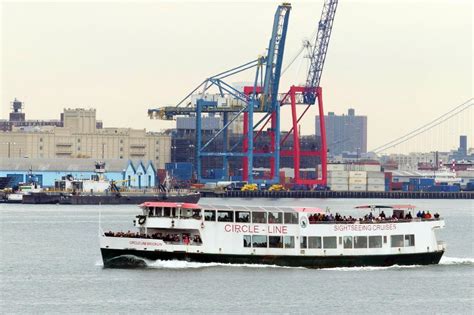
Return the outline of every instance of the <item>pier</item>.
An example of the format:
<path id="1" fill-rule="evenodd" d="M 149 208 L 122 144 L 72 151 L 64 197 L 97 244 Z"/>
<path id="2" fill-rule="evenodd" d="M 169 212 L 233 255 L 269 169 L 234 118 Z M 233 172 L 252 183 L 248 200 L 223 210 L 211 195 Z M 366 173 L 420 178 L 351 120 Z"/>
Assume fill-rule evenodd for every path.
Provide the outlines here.
<path id="1" fill-rule="evenodd" d="M 349 191 L 269 191 L 226 191 L 221 193 L 209 192 L 201 192 L 202 197 L 240 198 L 324 198 L 353 198 L 362 199 L 366 198 L 375 199 L 453 199 L 474 199 L 474 192 L 470 191 L 456 192 L 414 192 L 400 191 L 378 192 L 371 192 L 363 191 L 359 192 Z"/>

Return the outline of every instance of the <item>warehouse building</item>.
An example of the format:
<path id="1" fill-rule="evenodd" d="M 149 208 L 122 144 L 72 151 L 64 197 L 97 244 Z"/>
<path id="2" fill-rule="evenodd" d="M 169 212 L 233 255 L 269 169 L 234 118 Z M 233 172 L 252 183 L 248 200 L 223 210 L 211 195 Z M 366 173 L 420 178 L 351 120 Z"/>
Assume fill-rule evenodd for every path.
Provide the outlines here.
<path id="1" fill-rule="evenodd" d="M 65 109 L 61 116 L 61 125 L 35 124 L 23 120 L 24 115 L 12 118 L 20 120 L 11 126 L 11 130 L 0 132 L 0 158 L 37 158 L 41 159 L 74 158 L 101 160 L 112 159 L 152 161 L 157 168 L 164 168 L 166 163 L 171 160 L 171 137 L 162 133 L 148 132 L 144 129 L 120 128 L 103 128 L 96 118 L 96 109 Z M 19 124 L 22 120 L 26 124 Z"/>
<path id="2" fill-rule="evenodd" d="M 64 176 L 71 175 L 77 179 L 91 179 L 96 175 L 95 170 L 95 165 L 97 161 L 93 159 L 77 159 L 59 158 L 54 160 L 41 158 L 28 159 L 22 158 L 13 158 L 9 159 L 2 159 L 0 163 L 0 177 L 6 177 L 10 178 L 10 187 L 22 182 L 36 182 L 45 187 L 54 187 L 54 182 Z M 157 174 L 156 168 L 152 161 L 129 160 L 119 159 L 105 159 L 105 175 L 108 180 L 119 181 L 119 186 L 125 186 L 133 188 L 140 188 L 155 187 Z"/>

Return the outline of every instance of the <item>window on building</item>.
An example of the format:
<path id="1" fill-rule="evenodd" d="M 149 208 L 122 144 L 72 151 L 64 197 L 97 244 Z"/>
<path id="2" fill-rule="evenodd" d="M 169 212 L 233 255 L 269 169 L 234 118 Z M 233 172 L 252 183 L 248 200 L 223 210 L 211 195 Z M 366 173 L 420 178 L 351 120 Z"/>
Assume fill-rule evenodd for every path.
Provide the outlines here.
<path id="1" fill-rule="evenodd" d="M 404 246 L 406 247 L 411 246 L 415 246 L 415 236 L 412 234 L 408 235 L 405 235 L 405 239 Z"/>
<path id="2" fill-rule="evenodd" d="M 77 142 L 80 143 L 81 141 L 81 139 L 77 139 Z"/>
<path id="3" fill-rule="evenodd" d="M 323 237 L 323 247 L 326 249 L 332 249 L 337 248 L 337 239 L 334 235 L 333 237 Z"/>
<path id="4" fill-rule="evenodd" d="M 321 237 L 308 237 L 308 248 L 315 248 L 319 249 L 323 247 L 322 246 Z"/>
<path id="5" fill-rule="evenodd" d="M 266 212 L 263 212 L 256 211 L 252 212 L 252 222 L 255 223 L 267 223 L 267 217 Z"/>
<path id="6" fill-rule="evenodd" d="M 269 212 L 268 215 L 268 223 L 271 224 L 279 224 L 283 223 L 283 213 L 281 212 Z"/>
<path id="7" fill-rule="evenodd" d="M 43 142 L 43 138 L 39 138 L 39 141 L 42 142 Z"/>
<path id="8" fill-rule="evenodd" d="M 243 246 L 246 247 L 251 247 L 251 235 L 244 235 L 243 238 Z"/>
<path id="9" fill-rule="evenodd" d="M 77 151 L 80 151 L 81 149 L 81 147 L 77 147 Z"/>
<path id="10" fill-rule="evenodd" d="M 121 159 L 123 159 L 123 156 L 121 155 L 118 157 Z"/>
<path id="11" fill-rule="evenodd" d="M 302 236 L 301 238 L 300 236 L 300 248 L 305 249 L 307 248 L 307 238 L 306 236 Z"/>
<path id="12" fill-rule="evenodd" d="M 123 151 L 123 147 L 119 147 L 121 148 L 118 150 Z"/>
<path id="13" fill-rule="evenodd" d="M 218 221 L 221 222 L 232 222 L 234 221 L 233 214 L 235 212 L 231 211 L 219 210 L 217 216 Z"/>
<path id="14" fill-rule="evenodd" d="M 206 210 L 205 209 L 204 214 L 205 221 L 216 221 L 216 211 L 214 210 Z"/>
<path id="15" fill-rule="evenodd" d="M 367 240 L 367 236 L 354 236 L 354 248 L 366 248 L 368 247 Z"/>
<path id="16" fill-rule="evenodd" d="M 284 223 L 287 224 L 298 224 L 298 213 L 294 212 L 285 212 L 284 215 Z"/>
<path id="17" fill-rule="evenodd" d="M 266 248 L 267 246 L 267 236 L 263 235 L 252 235 L 252 246 L 255 247 L 261 247 Z"/>
<path id="18" fill-rule="evenodd" d="M 120 139 L 120 144 L 123 144 L 123 139 Z"/>
<path id="19" fill-rule="evenodd" d="M 369 248 L 382 248 L 382 236 L 369 236 Z"/>
<path id="20" fill-rule="evenodd" d="M 241 222 L 246 223 L 250 222 L 250 212 L 246 211 L 236 211 L 236 222 Z"/>
<path id="21" fill-rule="evenodd" d="M 404 238 L 403 235 L 391 235 L 391 247 L 403 247 L 404 242 Z"/>
<path id="22" fill-rule="evenodd" d="M 283 248 L 283 237 L 281 236 L 269 236 L 269 247 L 272 248 Z"/>
<path id="23" fill-rule="evenodd" d="M 284 247 L 287 248 L 294 248 L 295 246 L 295 240 L 294 236 L 284 236 Z"/>
<path id="24" fill-rule="evenodd" d="M 352 236 L 344 236 L 343 239 L 343 248 L 348 249 L 352 249 L 353 245 Z"/>
<path id="25" fill-rule="evenodd" d="M 43 146 L 41 146 L 40 145 L 39 150 L 42 150 L 43 148 Z"/>

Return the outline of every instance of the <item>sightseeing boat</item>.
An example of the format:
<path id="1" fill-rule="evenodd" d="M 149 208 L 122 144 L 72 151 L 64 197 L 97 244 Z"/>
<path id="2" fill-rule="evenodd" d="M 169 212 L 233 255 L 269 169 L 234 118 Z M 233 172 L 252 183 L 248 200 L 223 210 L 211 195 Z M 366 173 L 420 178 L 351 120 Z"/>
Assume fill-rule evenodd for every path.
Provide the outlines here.
<path id="1" fill-rule="evenodd" d="M 444 220 L 437 214 L 432 216 L 429 212 L 414 214 L 414 206 L 407 205 L 391 206 L 378 206 L 372 205 L 356 207 L 369 213 L 359 219 L 315 208 L 272 206 L 244 206 L 202 205 L 187 203 L 159 202 L 146 202 L 140 205 L 142 211 L 133 222 L 137 230 L 133 232 L 100 232 L 100 246 L 104 267 L 135 267 L 146 266 L 146 260 L 180 260 L 196 262 L 206 262 L 248 264 L 262 264 L 299 267 L 319 268 L 366 266 L 417 265 L 438 264 L 445 250 L 445 244 L 437 240 L 436 231 L 444 227 Z"/>

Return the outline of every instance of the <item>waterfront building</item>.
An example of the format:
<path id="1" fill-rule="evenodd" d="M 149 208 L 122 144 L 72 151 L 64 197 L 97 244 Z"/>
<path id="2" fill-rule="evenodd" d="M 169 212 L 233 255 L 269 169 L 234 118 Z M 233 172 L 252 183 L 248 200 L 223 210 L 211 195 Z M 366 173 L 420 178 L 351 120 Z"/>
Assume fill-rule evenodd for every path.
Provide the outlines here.
<path id="1" fill-rule="evenodd" d="M 120 128 L 103 128 L 101 123 L 99 124 L 96 118 L 96 109 L 89 109 L 78 108 L 74 109 L 65 109 L 61 116 L 61 125 L 34 124 L 20 125 L 12 124 L 11 130 L 0 132 L 0 158 L 46 158 L 50 159 L 65 158 L 89 158 L 99 160 L 114 159 L 152 161 L 157 168 L 164 169 L 165 163 L 170 162 L 171 148 L 171 137 L 165 134 L 154 132 L 148 132 L 144 129 Z M 21 121 L 25 115 L 19 115 Z"/>
<path id="2" fill-rule="evenodd" d="M 10 178 L 10 185 L 15 186 L 22 182 L 36 182 L 44 187 L 54 187 L 54 182 L 64 176 L 70 175 L 77 179 L 91 179 L 98 174 L 95 171 L 95 165 L 97 161 L 94 159 L 81 159 L 57 158 L 53 160 L 45 158 L 12 158 L 8 159 L 2 159 L 0 163 L 0 177 L 6 177 Z M 135 188 L 155 187 L 157 183 L 157 172 L 155 166 L 152 161 L 117 159 L 105 159 L 105 175 L 108 180 L 118 181 L 118 186 L 125 186 Z"/>
<path id="3" fill-rule="evenodd" d="M 345 152 L 353 152 L 356 156 L 367 152 L 367 116 L 357 116 L 354 109 L 349 109 L 347 115 L 336 115 L 333 111 L 324 116 L 326 129 L 326 135 L 329 153 L 332 156 L 339 155 Z M 316 136 L 321 136 L 320 123 L 320 117 L 319 114 L 316 118 Z"/>

